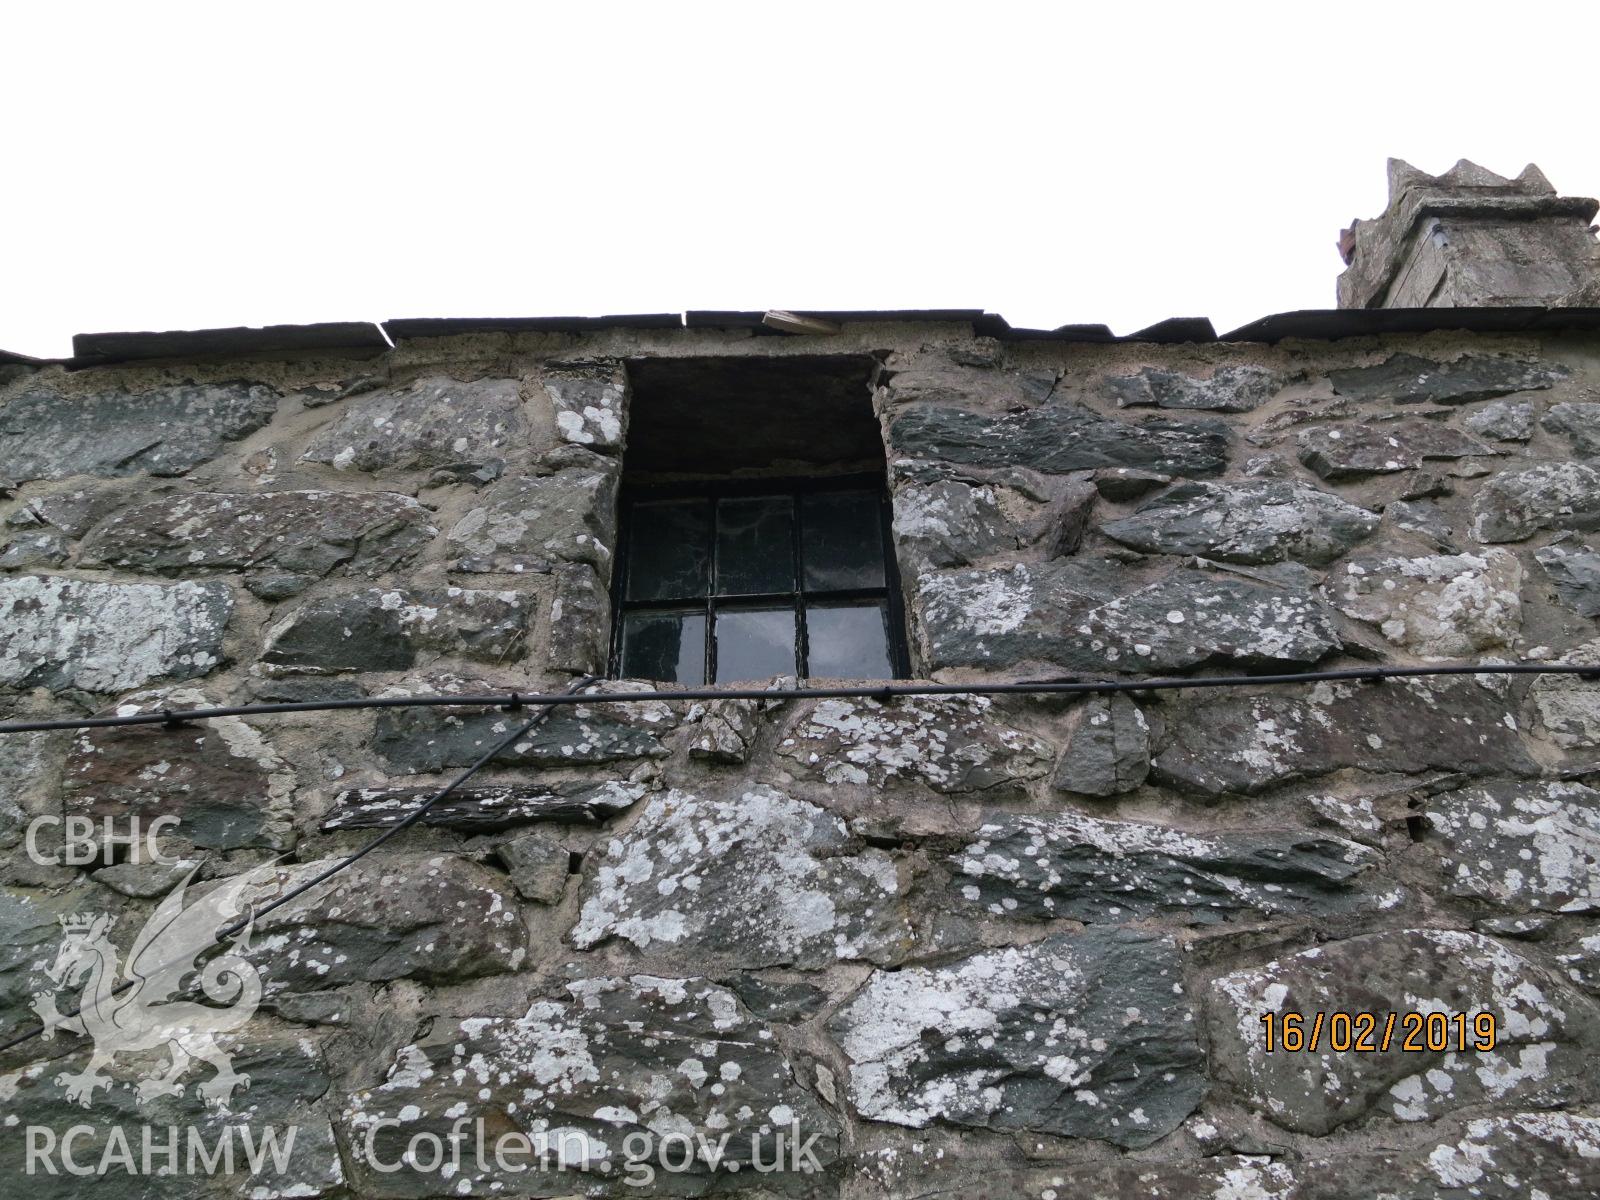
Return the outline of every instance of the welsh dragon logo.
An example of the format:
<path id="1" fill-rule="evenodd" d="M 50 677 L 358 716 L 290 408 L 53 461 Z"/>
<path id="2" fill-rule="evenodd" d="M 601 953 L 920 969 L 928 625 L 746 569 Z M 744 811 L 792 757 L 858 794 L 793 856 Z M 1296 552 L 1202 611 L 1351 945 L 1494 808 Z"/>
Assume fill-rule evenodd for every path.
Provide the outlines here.
<path id="1" fill-rule="evenodd" d="M 113 1083 L 101 1070 L 119 1055 L 166 1047 L 171 1057 L 167 1071 L 143 1078 L 134 1091 L 140 1102 L 184 1092 L 183 1077 L 197 1058 L 210 1065 L 216 1073 L 197 1087 L 205 1100 L 226 1104 L 236 1088 L 248 1087 L 250 1077 L 234 1072 L 230 1054 L 218 1044 L 217 1036 L 242 1026 L 254 1015 L 263 991 L 257 970 L 246 958 L 255 917 L 223 951 L 197 966 L 197 959 L 216 946 L 216 934 L 248 906 L 246 895 L 260 893 L 274 883 L 277 867 L 271 863 L 226 880 L 187 907 L 183 901 L 193 870 L 167 895 L 140 931 L 119 974 L 118 950 L 109 937 L 115 918 L 105 913 L 62 917 L 64 935 L 56 959 L 46 973 L 58 988 L 34 993 L 32 1007 L 42 1021 L 46 1040 L 63 1030 L 93 1039 L 91 1058 L 80 1072 L 64 1072 L 54 1077 L 70 1100 L 88 1108 L 97 1089 Z M 75 1015 L 63 1015 L 56 1005 L 59 995 L 81 987 Z M 197 989 L 211 1004 L 178 998 Z"/>

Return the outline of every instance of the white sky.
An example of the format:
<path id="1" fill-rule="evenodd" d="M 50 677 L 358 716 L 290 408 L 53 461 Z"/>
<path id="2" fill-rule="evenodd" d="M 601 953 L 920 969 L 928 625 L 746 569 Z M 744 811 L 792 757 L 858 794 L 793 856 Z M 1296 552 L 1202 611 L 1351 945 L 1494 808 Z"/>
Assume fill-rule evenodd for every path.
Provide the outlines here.
<path id="1" fill-rule="evenodd" d="M 422 316 L 541 316 L 731 308 L 988 307 L 1020 326 L 1102 321 L 1122 333 L 1174 315 L 1208 315 L 1224 331 L 1269 312 L 1333 305 L 1339 227 L 1382 211 L 1389 154 L 1436 174 L 1464 155 L 1506 175 L 1535 160 L 1564 194 L 1600 195 L 1593 113 L 1597 18 L 1591 5 L 1431 3 L 1122 4 L 938 3 L 347 3 L 13 4 L 0 11 L 0 221 L 0 348 L 44 356 L 66 355 L 72 333 Z"/>

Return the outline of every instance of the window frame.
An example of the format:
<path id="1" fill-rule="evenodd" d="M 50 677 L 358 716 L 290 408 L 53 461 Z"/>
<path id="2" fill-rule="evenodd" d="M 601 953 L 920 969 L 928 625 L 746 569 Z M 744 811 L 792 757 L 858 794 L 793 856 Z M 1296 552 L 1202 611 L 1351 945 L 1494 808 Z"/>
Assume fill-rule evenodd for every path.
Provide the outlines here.
<path id="1" fill-rule="evenodd" d="M 763 604 L 791 610 L 795 616 L 795 658 L 799 679 L 809 678 L 810 650 L 806 605 L 874 601 L 884 603 L 887 648 L 892 680 L 910 676 L 910 656 L 905 627 L 903 595 L 892 535 L 892 506 L 886 479 L 880 474 L 844 475 L 702 480 L 657 484 L 634 484 L 624 481 L 618 495 L 618 534 L 611 589 L 612 621 L 608 676 L 621 679 L 625 615 L 643 610 L 703 614 L 707 618 L 703 664 L 704 684 L 684 686 L 716 686 L 717 647 L 716 618 L 720 605 L 751 610 Z M 666 500 L 703 500 L 710 507 L 708 578 L 707 595 L 695 598 L 627 599 L 633 512 L 636 504 Z M 831 492 L 871 492 L 877 500 L 884 573 L 883 587 L 844 589 L 807 589 L 805 582 L 803 497 Z M 793 499 L 792 542 L 794 590 L 786 592 L 724 594 L 717 591 L 718 501 L 729 498 L 758 497 L 783 494 Z"/>

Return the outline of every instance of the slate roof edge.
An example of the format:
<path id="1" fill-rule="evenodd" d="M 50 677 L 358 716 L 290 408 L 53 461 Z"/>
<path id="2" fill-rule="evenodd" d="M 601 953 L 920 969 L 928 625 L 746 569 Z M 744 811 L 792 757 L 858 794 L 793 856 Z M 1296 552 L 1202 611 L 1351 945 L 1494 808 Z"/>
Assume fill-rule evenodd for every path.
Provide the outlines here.
<path id="1" fill-rule="evenodd" d="M 1579 331 L 1600 329 L 1600 308 L 1524 306 L 1399 309 L 1359 309 L 1301 310 L 1271 315 L 1219 336 L 1223 342 L 1251 342 L 1271 344 L 1288 339 L 1325 340 L 1386 334 L 1452 331 L 1495 333 Z"/>
<path id="2" fill-rule="evenodd" d="M 74 355 L 64 359 L 43 359 L 0 350 L 0 364 L 63 365 L 72 370 L 125 363 L 259 355 L 277 357 L 303 352 L 381 353 L 402 339 L 496 332 L 590 332 L 603 329 L 745 328 L 760 336 L 792 336 L 763 325 L 764 312 L 693 310 L 684 313 L 532 318 L 416 318 L 369 322 L 342 322 L 180 331 L 79 334 L 73 338 Z M 1219 336 L 1207 318 L 1171 318 L 1123 336 L 1100 324 L 1070 324 L 1047 330 L 1013 327 L 1001 316 L 978 309 L 868 310 L 839 311 L 795 310 L 795 315 L 839 323 L 953 323 L 970 325 L 975 334 L 1007 342 L 1114 343 L 1170 344 L 1220 342 L 1273 344 L 1287 339 L 1326 340 L 1385 334 L 1448 331 L 1503 333 L 1600 330 L 1600 308 L 1527 306 L 1502 308 L 1353 309 L 1299 310 L 1269 315 Z"/>
<path id="3" fill-rule="evenodd" d="M 393 345 L 378 324 L 371 322 L 331 322 L 323 323 L 155 332 L 112 332 L 74 335 L 72 357 L 63 361 L 70 370 L 119 363 L 262 355 L 277 356 L 300 352 L 355 352 L 382 353 Z"/>

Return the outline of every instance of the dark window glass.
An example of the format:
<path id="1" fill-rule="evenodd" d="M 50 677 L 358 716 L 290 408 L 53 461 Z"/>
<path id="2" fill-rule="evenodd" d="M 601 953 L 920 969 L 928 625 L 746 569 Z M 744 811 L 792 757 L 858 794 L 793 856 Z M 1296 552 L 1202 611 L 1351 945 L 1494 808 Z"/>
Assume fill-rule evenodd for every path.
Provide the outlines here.
<path id="1" fill-rule="evenodd" d="M 894 676 L 884 605 L 880 602 L 855 605 L 809 605 L 807 609 L 808 654 L 808 674 L 814 677 L 860 679 L 888 679 Z"/>
<path id="2" fill-rule="evenodd" d="M 883 494 L 856 479 L 829 484 L 728 482 L 691 497 L 661 492 L 625 498 L 626 543 L 618 558 L 623 593 L 615 598 L 616 634 L 613 666 L 622 676 L 683 683 L 758 681 L 782 674 L 851 679 L 891 679 L 904 669 L 895 577 L 887 561 Z"/>
<path id="3" fill-rule="evenodd" d="M 706 618 L 703 613 L 672 613 L 636 611 L 624 614 L 622 630 L 621 672 L 624 677 L 688 684 L 704 684 Z"/>
<path id="4" fill-rule="evenodd" d="M 705 596 L 708 592 L 711 511 L 707 501 L 640 502 L 631 508 L 627 571 L 627 599 L 632 600 L 686 599 Z"/>
<path id="5" fill-rule="evenodd" d="M 885 586 L 885 566 L 881 535 L 880 497 L 869 491 L 808 494 L 802 498 L 803 562 L 807 590 L 843 590 L 881 588 Z"/>
<path id="6" fill-rule="evenodd" d="M 794 586 L 793 498 L 785 496 L 727 498 L 717 502 L 717 594 L 723 596 L 767 594 L 793 592 Z"/>
<path id="7" fill-rule="evenodd" d="M 792 609 L 749 610 L 719 609 L 716 615 L 716 682 L 753 681 L 796 672 L 796 632 L 795 615 Z"/>

